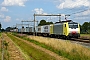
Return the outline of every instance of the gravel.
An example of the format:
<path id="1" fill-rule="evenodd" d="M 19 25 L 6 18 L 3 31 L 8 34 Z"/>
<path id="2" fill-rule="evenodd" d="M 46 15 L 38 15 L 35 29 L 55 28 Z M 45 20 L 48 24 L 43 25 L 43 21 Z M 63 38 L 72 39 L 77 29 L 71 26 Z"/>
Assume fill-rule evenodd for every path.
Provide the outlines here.
<path id="1" fill-rule="evenodd" d="M 79 42 L 75 41 L 70 41 L 73 43 L 79 44 L 87 48 L 90 48 L 90 43 Z"/>

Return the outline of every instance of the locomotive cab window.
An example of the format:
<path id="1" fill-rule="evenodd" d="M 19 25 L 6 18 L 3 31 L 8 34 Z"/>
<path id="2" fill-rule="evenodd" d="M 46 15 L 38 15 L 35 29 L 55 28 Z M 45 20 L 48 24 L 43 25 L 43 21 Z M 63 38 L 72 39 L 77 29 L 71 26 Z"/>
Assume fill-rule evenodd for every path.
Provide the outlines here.
<path id="1" fill-rule="evenodd" d="M 66 28 L 66 23 L 65 26 Z"/>
<path id="2" fill-rule="evenodd" d="M 69 23 L 69 28 L 78 28 L 78 23 Z"/>

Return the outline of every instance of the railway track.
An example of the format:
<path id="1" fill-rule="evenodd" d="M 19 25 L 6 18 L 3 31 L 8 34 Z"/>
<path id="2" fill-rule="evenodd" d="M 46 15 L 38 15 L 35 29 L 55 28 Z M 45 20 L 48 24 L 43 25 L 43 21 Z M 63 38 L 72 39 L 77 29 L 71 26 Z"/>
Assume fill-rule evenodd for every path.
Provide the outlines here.
<path id="1" fill-rule="evenodd" d="M 76 41 L 87 43 L 90 43 L 90 39 L 85 39 L 81 38 L 75 39 L 77 38 L 72 38 L 69 40 Z"/>
<path id="2" fill-rule="evenodd" d="M 75 38 L 70 38 L 72 39 L 68 39 L 71 43 L 74 43 L 79 44 L 85 47 L 90 48 L 90 39 L 78 38 L 79 39 Z M 65 40 L 67 39 L 60 38 L 55 38 L 54 36 L 55 39 Z"/>

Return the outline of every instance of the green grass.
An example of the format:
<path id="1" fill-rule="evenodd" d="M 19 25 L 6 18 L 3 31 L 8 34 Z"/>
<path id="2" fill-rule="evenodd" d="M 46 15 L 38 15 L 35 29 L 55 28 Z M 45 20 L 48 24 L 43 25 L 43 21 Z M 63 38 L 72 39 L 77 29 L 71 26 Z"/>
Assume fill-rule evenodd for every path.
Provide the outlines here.
<path id="1" fill-rule="evenodd" d="M 1 51 L 0 53 L 0 60 L 1 60 Z"/>
<path id="2" fill-rule="evenodd" d="M 2 55 L 1 50 L 1 39 L 0 42 L 0 60 L 1 60 L 1 53 Z M 0 33 L 0 40 L 1 38 L 1 31 Z"/>
<path id="3" fill-rule="evenodd" d="M 80 38 L 86 39 L 89 39 L 90 41 L 90 34 L 82 34 L 81 33 Z"/>
<path id="4" fill-rule="evenodd" d="M 24 53 L 25 53 L 31 58 L 29 59 L 36 60 L 43 60 L 41 59 L 46 60 L 55 60 L 55 58 L 45 53 L 44 52 L 37 49 L 22 41 L 13 36 L 9 34 L 6 34 L 18 45 L 21 49 L 22 51 L 23 49 Z"/>
<path id="5" fill-rule="evenodd" d="M 2 60 L 1 55 L 2 57 L 2 50 L 1 45 L 3 42 L 4 49 L 3 47 L 4 54 L 3 59 L 8 60 L 9 60 L 9 56 L 8 49 L 8 44 L 5 40 L 1 43 L 2 37 L 3 37 L 3 33 L 0 32 L 0 60 Z"/>
<path id="6" fill-rule="evenodd" d="M 2 34 L 0 31 L 0 36 L 1 38 L 1 34 Z"/>
<path id="7" fill-rule="evenodd" d="M 0 49 L 0 60 L 1 60 L 1 53 L 2 55 L 1 50 L 1 46 Z"/>
<path id="8" fill-rule="evenodd" d="M 18 36 L 20 38 L 24 39 L 24 40 L 27 40 L 37 45 L 52 51 L 58 54 L 59 55 L 69 59 L 69 60 L 90 60 L 90 54 L 89 55 L 87 53 L 90 53 L 90 50 L 87 49 L 86 48 L 81 47 L 77 45 L 76 47 L 74 45 L 72 46 L 72 44 L 70 44 L 69 46 L 71 46 L 70 49 L 71 49 L 70 51 L 66 51 L 67 48 L 68 48 L 68 45 L 67 46 L 65 45 L 63 46 L 62 47 L 66 46 L 66 48 L 62 48 L 62 49 L 55 49 L 53 46 L 44 43 L 41 43 L 35 40 L 33 40 L 26 37 L 23 37 L 23 36 L 18 36 L 18 35 L 15 35 Z M 86 54 L 84 55 L 84 53 Z M 65 42 L 68 43 L 68 42 Z M 53 41 L 54 42 L 54 41 Z M 86 52 L 86 53 L 85 52 Z"/>
<path id="9" fill-rule="evenodd" d="M 80 34 L 80 36 L 90 36 L 90 34 Z"/>

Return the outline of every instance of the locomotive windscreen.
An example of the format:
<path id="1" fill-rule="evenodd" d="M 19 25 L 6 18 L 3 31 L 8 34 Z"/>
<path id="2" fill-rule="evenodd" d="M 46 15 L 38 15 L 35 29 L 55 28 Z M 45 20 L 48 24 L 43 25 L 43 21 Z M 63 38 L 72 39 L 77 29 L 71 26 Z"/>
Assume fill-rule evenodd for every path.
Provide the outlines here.
<path id="1" fill-rule="evenodd" d="M 69 28 L 78 28 L 78 23 L 69 23 Z"/>

